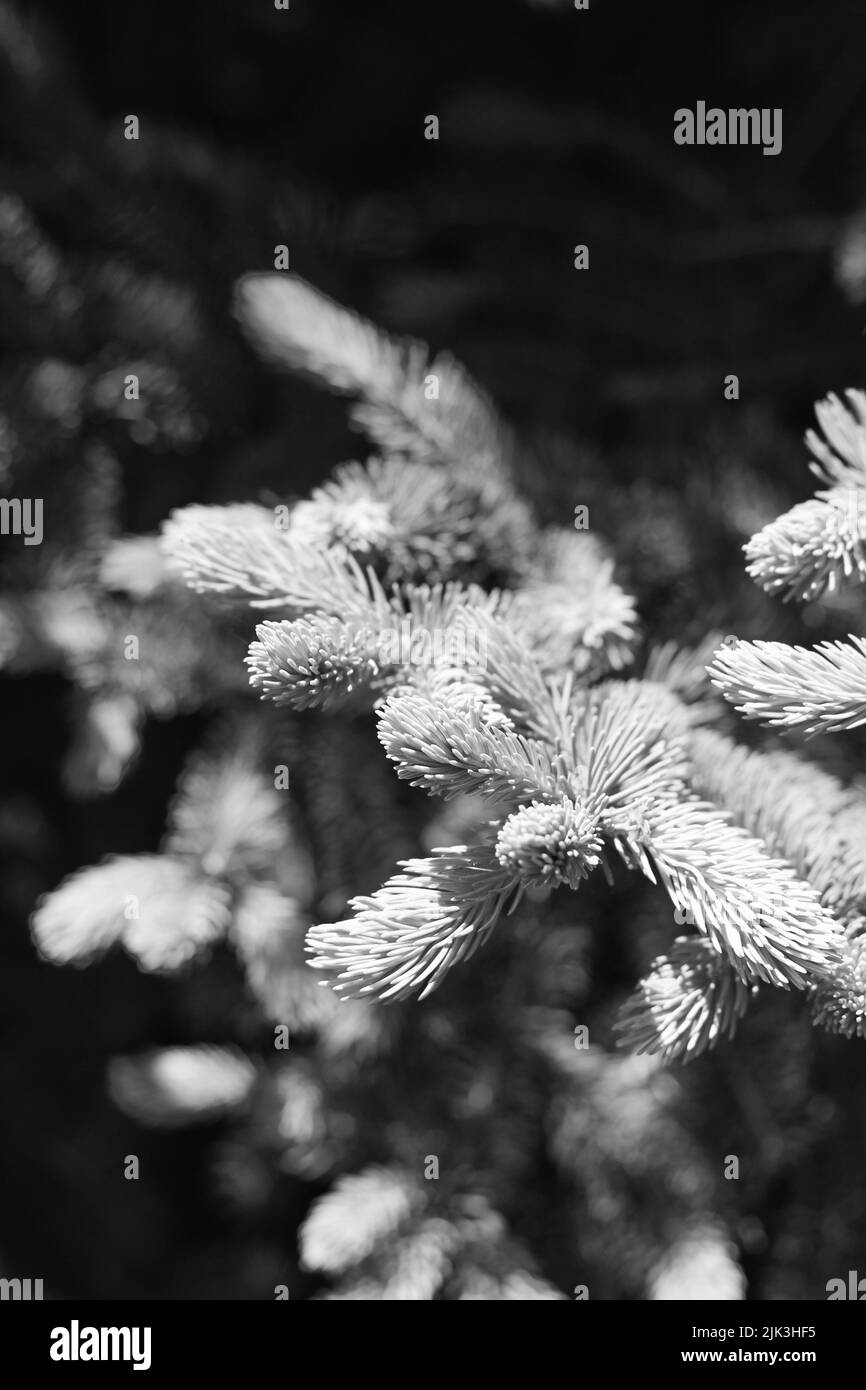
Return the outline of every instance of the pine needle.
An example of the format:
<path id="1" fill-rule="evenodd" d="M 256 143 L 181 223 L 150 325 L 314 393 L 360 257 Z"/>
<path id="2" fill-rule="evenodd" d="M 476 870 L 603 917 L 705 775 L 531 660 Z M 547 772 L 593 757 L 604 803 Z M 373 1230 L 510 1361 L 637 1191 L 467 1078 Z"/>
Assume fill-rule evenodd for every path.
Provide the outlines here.
<path id="1" fill-rule="evenodd" d="M 812 602 L 827 592 L 835 592 L 843 583 L 866 583 L 866 491 L 852 488 L 837 488 L 796 506 L 752 537 L 744 549 L 748 560 L 747 572 L 768 593 L 802 602 Z"/>
<path id="2" fill-rule="evenodd" d="M 227 599 L 243 600 L 256 608 L 280 607 L 300 612 L 315 611 L 365 620 L 374 604 L 382 602 L 381 591 L 346 550 L 336 547 L 325 551 L 302 543 L 276 528 L 274 512 L 252 504 L 217 507 L 194 505 L 174 511 L 161 530 L 164 550 L 195 592 L 218 594 Z"/>
<path id="3" fill-rule="evenodd" d="M 799 875 L 813 884 L 825 905 L 838 914 L 860 913 L 866 905 L 866 859 L 862 850 L 866 840 L 866 795 L 858 788 L 849 789 L 821 767 L 790 751 L 753 751 L 712 730 L 697 730 L 689 743 L 692 762 L 691 784 L 698 794 L 728 810 L 735 821 L 764 843 L 769 853 L 787 859 Z"/>
<path id="4" fill-rule="evenodd" d="M 404 455 L 427 462 L 452 462 L 495 475 L 510 468 L 515 446 L 510 432 L 502 425 L 490 401 L 448 353 L 431 360 L 424 345 L 411 341 L 397 342 L 368 321 L 340 306 L 296 276 L 285 274 L 255 274 L 242 277 L 236 288 L 235 307 L 239 319 L 260 353 L 285 369 L 306 372 L 336 390 L 362 398 L 352 413 L 355 422 L 385 453 Z M 436 382 L 436 395 L 427 389 L 431 376 Z"/>
<path id="5" fill-rule="evenodd" d="M 770 858 L 759 843 L 739 827 L 728 825 L 712 805 L 685 800 L 652 810 L 648 852 L 675 906 L 692 919 L 743 980 L 803 989 L 835 972 L 841 960 L 839 926 L 825 911 L 815 890 L 797 876 L 786 862 Z"/>
<path id="6" fill-rule="evenodd" d="M 859 727 L 866 722 L 866 639 L 850 636 L 850 645 L 840 641 L 819 643 L 814 649 L 766 641 L 742 642 L 718 650 L 709 671 L 714 683 L 744 717 L 787 730 L 796 729 L 809 736 L 822 732 L 834 732 Z"/>
<path id="7" fill-rule="evenodd" d="M 485 717 L 483 711 L 450 709 L 447 721 L 441 718 L 440 707 L 420 690 L 391 695 L 384 703 L 379 713 L 379 738 L 389 759 L 396 764 L 398 777 L 444 798 L 479 790 L 492 801 L 515 803 L 534 798 L 557 797 L 569 784 L 555 766 L 546 747 L 540 741 L 526 738 Z"/>
<path id="8" fill-rule="evenodd" d="M 859 390 L 846 390 L 844 402 L 833 392 L 815 406 L 815 412 L 823 438 L 813 429 L 806 433 L 806 443 L 817 462 L 810 464 L 811 470 L 829 486 L 866 487 L 866 393 Z"/>
<path id="9" fill-rule="evenodd" d="M 678 937 L 668 952 L 658 958 L 631 998 L 622 1009 L 615 1027 L 620 1036 L 618 1044 L 634 1052 L 660 1056 L 667 1062 L 674 1060 L 688 1061 L 714 1046 L 723 1038 L 731 1038 L 748 1003 L 749 988 L 706 938 L 700 936 Z"/>
<path id="10" fill-rule="evenodd" d="M 312 927 L 306 935 L 313 965 L 336 976 L 335 990 L 352 998 L 373 994 L 382 1000 L 398 1000 L 417 994 L 422 999 L 438 987 L 451 967 L 472 956 L 489 936 L 516 887 L 515 877 L 498 863 L 491 850 L 457 847 L 437 850 L 429 858 L 404 861 L 399 872 L 372 896 L 353 898 L 354 919 Z"/>

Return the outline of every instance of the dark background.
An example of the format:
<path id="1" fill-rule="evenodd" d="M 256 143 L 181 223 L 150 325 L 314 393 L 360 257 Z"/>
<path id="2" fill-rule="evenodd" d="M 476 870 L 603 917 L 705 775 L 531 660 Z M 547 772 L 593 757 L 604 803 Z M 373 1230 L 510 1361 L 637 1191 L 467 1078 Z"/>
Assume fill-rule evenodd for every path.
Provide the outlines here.
<path id="1" fill-rule="evenodd" d="M 344 458 L 364 456 L 339 403 L 305 384 L 278 378 L 253 355 L 230 316 L 231 285 L 243 271 L 272 268 L 275 243 L 289 244 L 293 271 L 389 328 L 454 351 L 534 444 L 536 465 L 522 481 L 548 521 L 568 525 L 575 503 L 586 500 L 657 635 L 699 635 L 742 602 L 737 630 L 792 637 L 802 619 L 765 609 L 742 578 L 740 546 L 753 527 L 812 491 L 800 438 L 819 396 L 864 383 L 866 232 L 858 242 L 858 215 L 866 197 L 866 31 L 861 4 L 626 4 L 595 0 L 585 14 L 566 4 L 437 0 L 436 5 L 293 3 L 286 14 L 265 1 L 57 4 L 0 5 L 2 191 L 23 203 L 80 297 L 74 306 L 21 294 L 23 234 L 3 222 L 0 273 L 0 408 L 17 436 L 7 464 L 17 494 L 46 497 L 46 526 L 75 525 L 80 458 L 94 442 L 110 448 L 119 476 L 122 530 L 151 532 L 174 505 L 302 493 Z M 217 962 L 201 980 L 154 980 L 118 958 L 81 973 L 38 963 L 25 924 L 36 898 L 77 867 L 111 853 L 154 850 L 181 761 L 208 721 L 196 708 L 147 725 L 142 759 L 110 798 L 73 797 L 59 772 L 70 735 L 70 684 L 62 670 L 15 671 L 0 684 L 4 747 L 0 842 L 5 862 L 0 940 L 0 1195 L 4 1272 L 40 1277 L 64 1296 L 246 1297 L 256 1273 L 238 1266 L 236 1236 L 201 1185 L 201 1131 L 162 1142 L 133 1127 L 105 1099 L 104 1063 L 119 1051 L 219 1034 L 220 1001 L 231 992 L 230 965 Z M 157 350 L 177 383 L 154 438 L 92 409 L 46 411 L 27 386 L 40 362 L 63 360 L 90 381 L 109 366 Z M 783 153 L 772 159 L 756 148 L 686 149 L 673 145 L 673 111 L 703 99 L 710 105 L 783 107 Z M 116 1152 L 142 1153 L 155 1176 L 144 1193 L 114 1180 Z M 863 1063 L 855 1043 L 829 1060 L 841 1107 Z M 279 1197 L 289 1234 L 311 1194 L 288 1180 Z M 852 1112 L 845 1162 L 863 1164 L 863 1136 Z M 574 244 L 590 246 L 590 272 L 573 270 Z M 140 116 L 140 142 L 123 140 L 123 117 Z M 163 303 L 140 291 L 154 277 L 169 286 Z M 440 141 L 423 139 L 425 115 L 439 115 Z M 724 400 L 723 378 L 739 375 L 740 401 Z"/>

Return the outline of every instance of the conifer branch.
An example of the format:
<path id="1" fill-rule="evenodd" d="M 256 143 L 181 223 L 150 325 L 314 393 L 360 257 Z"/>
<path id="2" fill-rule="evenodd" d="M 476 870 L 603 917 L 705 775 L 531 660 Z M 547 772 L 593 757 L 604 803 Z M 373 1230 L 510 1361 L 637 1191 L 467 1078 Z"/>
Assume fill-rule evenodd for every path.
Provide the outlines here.
<path id="1" fill-rule="evenodd" d="M 615 828 L 634 808 L 646 808 L 660 797 L 672 794 L 682 783 L 687 769 L 685 734 L 689 725 L 682 704 L 662 686 L 638 681 L 607 682 L 578 698 L 571 730 L 572 759 L 588 795 L 604 798 L 603 823 Z"/>
<path id="2" fill-rule="evenodd" d="M 766 854 L 760 843 L 739 827 L 729 825 L 711 805 L 686 799 L 650 811 L 649 855 L 675 906 L 704 933 L 714 948 L 727 959 L 743 980 L 803 989 L 834 972 L 840 964 L 840 928 L 824 910 L 814 889 L 796 876 L 789 865 Z"/>
<path id="3" fill-rule="evenodd" d="M 634 600 L 613 579 L 614 564 L 599 542 L 590 534 L 551 528 L 539 538 L 539 557 L 509 609 L 508 622 L 532 649 L 545 674 L 563 674 L 569 671 L 586 678 L 625 668 L 631 662 L 637 634 L 637 614 Z"/>
<path id="4" fill-rule="evenodd" d="M 481 623 L 486 615 L 493 617 L 509 610 L 512 595 L 496 590 L 489 592 L 475 584 L 464 585 L 454 581 L 441 585 L 393 585 L 390 593 L 389 602 L 394 615 L 400 618 L 409 615 L 414 625 L 430 633 L 443 632 L 461 622 L 466 609 L 473 624 L 476 616 Z M 467 661 L 462 664 L 475 664 Z"/>
<path id="5" fill-rule="evenodd" d="M 145 971 L 175 970 L 224 935 L 230 922 L 229 891 L 218 881 L 201 878 L 192 865 L 166 856 L 117 856 L 100 865 L 79 871 L 42 899 L 31 919 L 31 929 L 41 956 L 57 964 L 85 964 L 115 944 L 120 942 Z"/>
<path id="6" fill-rule="evenodd" d="M 691 1060 L 724 1038 L 732 1038 L 749 1000 L 749 987 L 708 939 L 700 936 L 678 937 L 668 952 L 658 958 L 621 1011 L 615 1027 L 620 1036 L 618 1044 L 634 1052 L 660 1056 L 664 1061 Z"/>
<path id="7" fill-rule="evenodd" d="M 829 979 L 820 982 L 813 997 L 813 1014 L 815 1023 L 829 1032 L 847 1037 L 866 1037 L 866 937 L 863 933 L 865 922 L 861 919 L 855 932 L 843 942 L 843 964 L 841 969 Z"/>
<path id="8" fill-rule="evenodd" d="M 406 1173 L 394 1167 L 375 1166 L 340 1178 L 331 1190 L 315 1202 L 299 1233 L 302 1267 L 336 1275 L 360 1263 L 385 1241 L 391 1238 L 409 1219 L 420 1204 L 423 1195 L 415 1181 Z"/>
<path id="9" fill-rule="evenodd" d="M 866 583 L 866 491 L 851 487 L 834 489 L 796 506 L 752 537 L 744 548 L 748 561 L 747 572 L 767 593 L 778 594 L 786 601 L 812 602 L 827 591 L 833 592 L 845 582 Z"/>
<path id="10" fill-rule="evenodd" d="M 363 618 L 346 621 L 320 613 L 292 621 L 266 622 L 257 627 L 258 642 L 251 643 L 246 661 L 252 686 L 264 697 L 299 710 L 310 707 L 331 707 L 362 690 L 379 689 L 406 683 L 430 687 L 431 679 L 436 681 L 436 694 L 453 704 L 453 684 L 461 678 L 483 699 L 483 690 L 474 679 L 477 665 L 487 657 L 473 620 L 462 627 L 454 621 L 467 610 L 480 621 L 504 605 L 503 595 L 450 583 L 443 585 L 394 586 L 389 597 L 377 589 Z"/>
<path id="11" fill-rule="evenodd" d="M 830 487 L 866 487 L 866 393 L 859 390 L 846 390 L 844 402 L 832 392 L 814 407 L 823 438 L 811 428 L 806 435 L 806 443 L 817 462 L 810 463 L 811 471 Z"/>
<path id="12" fill-rule="evenodd" d="M 366 563 L 386 562 L 396 579 L 411 579 L 413 570 L 443 578 L 453 571 L 466 572 L 475 559 L 474 524 L 475 499 L 440 469 L 400 457 L 372 458 L 365 463 L 347 462 L 335 469 L 332 477 L 293 507 L 289 519 L 289 535 L 305 544 L 320 547 L 341 546 Z"/>
<path id="13" fill-rule="evenodd" d="M 334 617 L 316 615 L 291 621 L 266 622 L 255 627 L 259 640 L 251 644 L 246 660 L 251 685 L 265 698 L 269 698 L 278 706 L 287 705 L 299 711 L 310 707 L 329 708 L 347 699 L 356 691 L 370 687 L 383 672 L 378 660 L 381 646 L 374 631 L 365 631 Z"/>
<path id="14" fill-rule="evenodd" d="M 373 994 L 384 1000 L 399 1000 L 417 993 L 422 999 L 438 987 L 451 967 L 472 956 L 488 937 L 517 886 L 514 874 L 500 865 L 489 848 L 452 847 L 435 850 L 429 858 L 403 861 L 402 871 L 386 882 L 373 896 L 353 898 L 354 919 L 311 927 L 306 938 L 314 967 L 336 975 L 335 990 L 352 998 Z"/>
<path id="15" fill-rule="evenodd" d="M 861 912 L 866 905 L 866 797 L 860 789 L 847 789 L 838 779 L 797 754 L 781 750 L 766 752 L 751 750 L 708 728 L 696 731 L 690 742 L 692 788 L 701 796 L 725 808 L 739 824 L 764 843 L 769 853 L 785 858 L 800 876 L 813 884 L 825 906 L 842 915 Z"/>
<path id="16" fill-rule="evenodd" d="M 486 726 L 498 726 L 507 731 L 516 732 L 510 717 L 479 678 L 482 673 L 478 668 L 445 665 L 428 667 L 402 673 L 402 680 L 395 685 L 395 694 L 408 695 L 418 692 L 439 708 L 440 719 L 444 720 L 452 714 L 477 718 Z"/>
<path id="17" fill-rule="evenodd" d="M 508 489 L 480 488 L 472 474 L 400 457 L 370 458 L 366 463 L 348 462 L 336 467 L 331 478 L 294 506 L 289 517 L 288 536 L 306 545 L 318 547 L 343 546 L 362 563 L 373 565 L 387 580 L 434 582 L 471 574 L 480 564 L 508 574 L 519 574 L 525 566 L 535 532 L 529 507 Z"/>
<path id="18" fill-rule="evenodd" d="M 497 838 L 496 851 L 499 862 L 527 886 L 551 887 L 561 883 L 574 888 L 600 863 L 602 841 L 597 820 L 588 809 L 563 796 L 558 802 L 534 802 L 512 813 L 501 826 Z"/>
<path id="19" fill-rule="evenodd" d="M 254 505 L 216 507 L 193 505 L 174 511 L 162 529 L 163 549 L 195 592 L 218 594 L 227 599 L 242 600 L 257 608 L 285 608 L 299 612 L 317 611 L 346 618 L 367 618 L 372 608 L 387 607 L 380 587 L 369 570 L 365 573 L 349 553 L 341 548 L 323 550 L 303 544 L 277 528 L 273 511 Z"/>
<path id="20" fill-rule="evenodd" d="M 379 738 L 389 759 L 396 764 L 398 777 L 444 798 L 479 790 L 492 801 L 514 804 L 524 800 L 557 797 L 569 788 L 568 779 L 554 764 L 546 747 L 540 741 L 523 737 L 501 723 L 488 720 L 477 710 L 449 710 L 447 720 L 441 719 L 439 706 L 421 691 L 408 691 L 389 696 L 379 712 Z"/>
<path id="21" fill-rule="evenodd" d="M 260 353 L 287 370 L 306 372 L 338 391 L 361 398 L 351 413 L 355 422 L 384 452 L 431 462 L 453 462 L 492 474 L 509 468 L 515 447 L 511 434 L 501 423 L 490 401 L 448 353 L 431 360 L 425 346 L 413 341 L 395 342 L 374 325 L 331 300 L 294 275 L 280 274 L 251 274 L 237 282 L 235 312 Z M 431 376 L 436 378 L 438 391 L 435 396 L 425 388 Z"/>
<path id="22" fill-rule="evenodd" d="M 723 647 L 717 652 L 710 670 L 711 678 L 727 700 L 748 718 L 787 730 L 796 729 L 808 735 L 856 728 L 866 722 L 866 640 L 852 636 L 849 645 L 838 641 L 821 643 L 812 649 L 767 641 L 739 642 L 733 647 Z"/>
<path id="23" fill-rule="evenodd" d="M 749 573 L 767 592 L 802 601 L 811 601 L 847 582 L 866 583 L 866 393 L 848 390 L 845 403 L 832 393 L 814 408 L 824 438 L 814 430 L 807 431 L 806 444 L 815 458 L 809 467 L 829 489 L 796 506 L 751 538 L 746 547 Z"/>
<path id="24" fill-rule="evenodd" d="M 287 810 L 284 793 L 275 789 L 273 778 L 259 769 L 265 755 L 265 740 L 256 725 L 231 723 L 218 730 L 209 747 L 192 755 L 183 770 L 170 810 L 162 848 L 169 855 L 191 860 L 207 875 L 245 882 L 250 875 L 272 876 L 275 863 L 280 863 L 284 876 L 290 872 L 292 892 L 297 899 L 309 902 L 313 889 L 312 867 L 293 830 Z"/>
<path id="25" fill-rule="evenodd" d="M 506 601 L 499 604 L 499 611 L 484 610 L 479 605 L 458 610 L 454 617 L 457 632 L 478 634 L 477 647 L 484 652 L 484 660 L 478 672 L 478 678 L 519 731 L 535 737 L 553 739 L 558 736 L 561 723 L 551 688 L 542 676 L 538 662 L 528 643 L 511 625 L 509 618 L 512 606 Z"/>

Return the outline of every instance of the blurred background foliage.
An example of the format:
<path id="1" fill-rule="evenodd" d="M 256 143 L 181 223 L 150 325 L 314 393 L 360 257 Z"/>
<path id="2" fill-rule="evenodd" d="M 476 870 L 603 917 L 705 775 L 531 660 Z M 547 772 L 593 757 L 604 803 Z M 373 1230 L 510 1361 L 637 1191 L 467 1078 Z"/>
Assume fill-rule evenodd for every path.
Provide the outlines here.
<path id="1" fill-rule="evenodd" d="M 274 245 L 288 244 L 293 271 L 388 328 L 454 352 L 531 444 L 522 485 L 544 521 L 568 526 L 576 504 L 586 503 L 653 638 L 699 641 L 709 629 L 796 641 L 862 630 L 861 607 L 842 597 L 792 612 L 763 597 L 743 574 L 742 542 L 812 488 L 800 439 L 817 397 L 864 383 L 866 270 L 866 112 L 859 4 L 639 4 L 442 0 L 426 8 L 296 0 L 282 13 L 266 0 L 70 6 L 0 3 L 0 484 L 4 495 L 45 498 L 45 547 L 3 538 L 0 704 L 5 732 L 0 827 L 3 925 L 0 940 L 2 1273 L 44 1278 L 49 1292 L 78 1297 L 267 1298 L 281 1281 L 299 1298 L 322 1291 L 322 1278 L 297 1268 L 296 1229 L 332 1180 L 316 1115 L 368 1117 L 363 1161 L 394 1163 L 420 1133 L 423 1155 L 451 1139 L 442 1111 L 418 1116 L 409 1104 L 420 1074 L 464 1106 L 460 1141 L 470 1172 L 461 1220 L 488 1251 L 505 1239 L 472 1186 L 472 1164 L 501 1175 L 490 1189 L 552 1288 L 589 1284 L 592 1297 L 823 1298 L 826 1280 L 863 1265 L 866 1227 L 862 1046 L 813 1032 L 795 1002 L 773 993 L 720 1052 L 666 1073 L 612 1053 L 612 1010 L 671 934 L 670 907 L 624 875 L 611 891 L 546 904 L 541 983 L 508 975 L 509 939 L 498 939 L 426 1009 L 398 1005 L 392 1024 L 415 1063 L 411 1084 L 383 1067 L 329 1074 L 327 1103 L 313 1061 L 290 1164 L 273 1139 L 282 1101 L 264 1088 L 241 1129 L 217 1113 L 191 1129 L 144 1129 L 112 1102 L 105 1076 L 111 1060 L 161 1045 L 268 1046 L 227 952 L 188 974 L 158 978 L 113 955 L 85 973 L 39 963 L 26 924 L 35 901 L 68 873 L 109 853 L 155 852 L 180 770 L 217 715 L 245 705 L 244 636 L 170 592 L 136 618 L 159 654 L 147 688 L 126 689 L 106 635 L 129 631 L 129 601 L 98 568 L 113 537 L 150 534 L 171 509 L 191 502 L 276 501 L 303 495 L 339 462 L 364 455 L 340 402 L 261 363 L 231 319 L 232 284 L 245 271 L 273 268 Z M 425 832 L 414 800 L 379 762 L 372 728 L 348 720 L 304 745 L 310 796 L 305 815 L 331 849 L 318 857 L 324 893 L 368 891 Z M 576 1088 L 568 1078 L 578 1053 L 549 1062 L 561 1091 L 542 1112 L 525 1052 L 508 1062 L 509 1008 L 549 1008 L 564 971 L 569 1004 L 604 1047 Z M 674 146 L 672 111 L 696 102 L 784 109 L 784 152 Z M 339 759 L 369 760 L 370 801 L 340 804 Z M 851 733 L 818 753 L 839 770 L 862 767 L 863 737 Z M 471 1297 L 524 1297 L 479 1258 Z M 125 401 L 115 387 L 128 371 L 141 376 L 141 401 Z M 125 1153 L 139 1153 L 146 1181 L 122 1181 Z M 360 831 L 372 804 L 380 844 L 372 857 Z M 721 1179 L 726 1154 L 740 1155 L 741 1181 Z M 590 272 L 572 268 L 576 243 L 590 247 Z M 317 1230 L 318 1270 L 329 1271 L 327 1234 Z M 739 375 L 740 400 L 723 399 L 726 374 Z M 439 142 L 422 138 L 429 113 L 440 117 Z M 140 117 L 139 141 L 123 139 L 126 115 Z M 154 590 L 143 550 L 140 595 Z"/>

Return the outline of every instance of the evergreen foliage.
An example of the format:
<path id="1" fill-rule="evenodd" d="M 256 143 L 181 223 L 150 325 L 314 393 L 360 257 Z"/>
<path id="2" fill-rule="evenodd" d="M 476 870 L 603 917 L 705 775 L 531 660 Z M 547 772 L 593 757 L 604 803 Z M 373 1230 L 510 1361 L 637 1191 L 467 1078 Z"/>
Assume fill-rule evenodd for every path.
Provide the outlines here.
<path id="1" fill-rule="evenodd" d="M 292 505 L 186 506 L 164 523 L 159 547 L 130 539 L 107 547 L 99 573 L 145 602 L 184 581 L 220 625 L 239 631 L 245 608 L 269 613 L 248 644 L 248 683 L 267 707 L 225 721 L 206 753 L 194 754 L 181 781 L 160 855 L 122 856 L 77 874 L 46 897 L 32 919 L 38 949 L 55 963 L 84 962 L 120 942 L 144 970 L 177 971 L 225 940 L 235 948 L 260 1013 L 304 1039 L 302 1057 L 249 1060 L 239 1049 L 190 1046 L 115 1059 L 107 1081 L 117 1104 L 140 1123 L 163 1128 L 226 1118 L 235 1132 L 216 1167 L 221 1192 L 244 1202 L 242 1171 L 277 1145 L 283 1170 L 332 1179 L 300 1230 L 301 1265 L 333 1282 L 327 1298 L 561 1298 L 507 1222 L 527 1173 L 529 1132 L 546 1133 L 551 1162 L 587 1182 L 584 1165 L 611 1162 L 596 1115 L 598 1160 L 567 1137 L 625 1066 L 605 1051 L 583 1066 L 570 1013 L 586 995 L 584 930 L 557 924 L 555 888 L 586 893 L 597 874 L 615 887 L 623 871 L 642 875 L 668 894 L 670 919 L 692 930 L 675 934 L 623 1005 L 614 1029 L 621 1045 L 668 1065 L 728 1045 L 760 985 L 807 995 L 817 1024 L 850 1037 L 864 1030 L 859 941 L 862 919 L 861 793 L 798 755 L 737 745 L 706 675 L 748 716 L 808 732 L 856 725 L 860 647 L 828 643 L 811 653 L 779 643 L 708 639 L 694 650 L 670 642 L 654 650 L 636 676 L 636 612 L 598 538 L 538 524 L 517 494 L 511 462 L 519 445 L 461 367 L 390 338 L 284 273 L 241 282 L 236 310 L 259 351 L 281 368 L 300 370 L 360 402 L 352 417 L 380 454 L 338 467 L 332 480 Z M 333 821 L 353 787 L 355 827 L 389 816 L 376 752 L 357 735 L 370 717 L 396 777 L 446 804 L 424 833 L 426 851 L 387 865 L 400 834 L 373 855 L 386 881 L 358 892 L 364 868 L 337 855 L 350 827 Z M 743 1280 L 710 1216 L 710 1182 L 671 1247 L 660 1246 L 640 1267 L 647 1297 L 670 1298 L 698 1248 L 735 1299 Z M 789 590 L 803 597 L 802 574 L 814 574 L 816 547 L 790 545 L 785 519 L 748 544 L 752 573 L 775 594 L 781 570 L 754 558 L 785 550 Z M 465 1116 L 469 1135 L 432 1184 L 423 1168 L 440 1155 L 419 1156 L 410 1121 L 424 1095 L 429 1115 Z M 823 470 L 849 489 L 860 437 L 836 400 L 822 414 L 828 445 L 809 439 Z M 500 1149 L 486 1166 L 472 1136 L 504 1101 L 495 1049 L 506 1050 L 515 1103 L 494 1123 Z M 428 366 L 449 381 L 448 408 L 422 394 Z M 402 1116 L 405 1136 L 382 1148 L 375 1116 Z M 293 812 L 262 769 L 272 761 L 291 775 Z M 646 1125 L 669 1125 L 673 1092 L 647 1102 Z M 463 984 L 430 1013 L 430 1000 L 458 965 Z M 462 1013 L 464 991 L 489 998 L 478 1019 Z M 317 900 L 352 914 L 308 922 Z M 512 997 L 510 1005 L 487 993 L 490 970 Z M 313 842 L 312 860 L 297 833 L 305 813 Z M 474 492 L 459 482 L 471 456 Z"/>
<path id="2" fill-rule="evenodd" d="M 231 0 L 166 52 L 163 5 L 90 102 L 92 26 L 115 19 L 103 2 L 67 21 L 68 48 L 53 44 L 47 20 L 0 2 L 0 44 L 9 179 L 0 199 L 0 479 L 7 494 L 46 497 L 45 544 L 29 549 L 4 536 L 0 629 L 9 788 L 0 798 L 4 909 L 3 1009 L 21 1053 L 3 1075 L 13 1121 L 0 1163 L 7 1208 L 0 1247 L 3 1273 L 30 1267 L 30 1239 L 58 1296 L 271 1297 L 378 1300 L 623 1298 L 823 1299 L 826 1280 L 855 1265 L 866 1233 L 859 1040 L 866 1035 L 862 749 L 862 605 L 866 395 L 827 396 L 806 441 L 820 492 L 798 496 L 789 443 L 813 391 L 857 378 L 861 325 L 818 271 L 826 259 L 853 303 L 863 302 L 863 214 L 836 211 L 859 198 L 860 137 L 763 184 L 718 160 L 711 175 L 625 117 L 636 90 L 618 14 L 597 15 L 592 66 L 616 85 L 608 105 L 560 59 L 567 0 L 504 5 L 498 31 L 446 0 L 424 81 L 457 64 L 439 148 L 405 154 L 421 86 L 375 93 L 366 57 L 399 52 L 400 6 L 345 16 L 346 52 L 326 40 L 335 5 L 291 6 L 305 78 L 281 121 L 288 52 L 276 12 Z M 828 91 L 801 80 L 814 28 L 775 3 L 765 12 L 733 7 L 748 32 L 718 61 L 736 85 L 773 60 L 824 111 L 826 136 L 850 93 L 827 58 Z M 633 46 L 655 89 L 703 51 L 678 19 L 654 16 Z M 118 136 L 134 78 L 151 99 L 139 144 Z M 496 46 L 517 11 L 526 27 L 526 84 Z M 743 400 L 718 407 L 721 355 L 743 374 Z M 570 269 L 573 234 L 594 243 L 591 287 Z M 119 1153 L 143 1152 L 147 1183 L 118 1183 Z M 166 116 L 189 82 L 191 41 L 201 48 L 200 91 Z M 286 236 L 301 274 L 261 271 Z M 321 189 L 320 168 L 343 174 L 339 203 Z M 828 16 L 821 43 L 857 52 Z"/>

